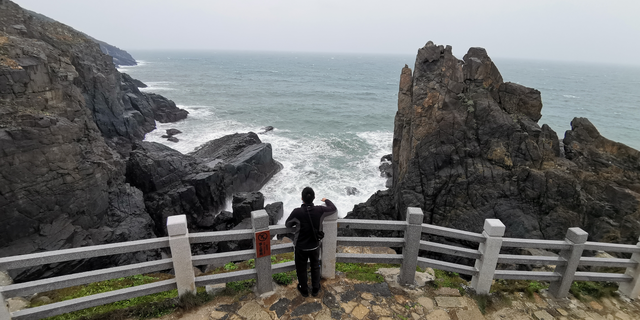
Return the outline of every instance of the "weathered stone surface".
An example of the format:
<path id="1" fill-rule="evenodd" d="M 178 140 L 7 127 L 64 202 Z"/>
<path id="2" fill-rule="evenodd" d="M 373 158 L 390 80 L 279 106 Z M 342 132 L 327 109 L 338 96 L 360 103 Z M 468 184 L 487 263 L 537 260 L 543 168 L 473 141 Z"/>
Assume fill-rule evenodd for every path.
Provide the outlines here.
<path id="1" fill-rule="evenodd" d="M 457 297 L 461 296 L 459 290 L 455 288 L 444 287 L 440 287 L 442 288 L 438 288 L 434 293 L 437 295 L 446 296 L 452 296 Z"/>
<path id="2" fill-rule="evenodd" d="M 360 320 L 364 318 L 369 312 L 369 309 L 363 305 L 361 304 L 360 304 L 354 308 L 351 313 L 352 316 Z"/>
<path id="3" fill-rule="evenodd" d="M 451 297 L 439 296 L 434 298 L 438 307 L 447 308 L 461 308 L 466 307 L 466 303 L 463 297 Z"/>
<path id="4" fill-rule="evenodd" d="M 274 304 L 270 306 L 269 310 L 274 311 L 275 311 L 278 318 L 282 317 L 282 315 L 284 315 L 288 309 L 292 301 L 286 298 L 281 298 Z"/>
<path id="5" fill-rule="evenodd" d="M 451 319 L 447 311 L 440 309 L 436 310 L 435 310 L 428 314 L 427 313 L 426 319 L 429 320 L 449 320 Z"/>
<path id="6" fill-rule="evenodd" d="M 313 303 L 309 303 L 303 304 L 294 309 L 291 314 L 292 317 L 295 317 L 308 314 L 314 313 L 319 311 L 322 310 L 322 305 L 318 302 L 311 302 Z"/>
<path id="7" fill-rule="evenodd" d="M 575 117 L 564 137 L 562 150 L 556 133 L 547 125 L 539 126 L 542 105 L 539 91 L 516 84 L 503 81 L 502 76 L 483 48 L 471 48 L 461 61 L 453 56 L 450 47 L 438 46 L 430 42 L 418 51 L 413 71 L 406 66 L 401 72 L 398 99 L 398 110 L 395 118 L 392 160 L 393 182 L 390 190 L 377 192 L 363 204 L 356 205 L 346 218 L 405 220 L 406 207 L 421 207 L 424 212 L 424 222 L 468 231 L 482 232 L 484 218 L 499 218 L 506 226 L 505 237 L 563 239 L 568 227 L 580 227 L 590 234 L 589 240 L 636 244 L 640 221 L 640 152 L 622 144 L 605 139 L 587 119 Z M 358 231 L 358 235 L 390 236 L 378 231 Z"/>
<path id="8" fill-rule="evenodd" d="M 553 320 L 554 318 L 554 317 L 550 315 L 547 311 L 543 310 L 537 310 L 539 311 L 535 311 L 533 314 L 534 319 L 539 320 Z"/>
<path id="9" fill-rule="evenodd" d="M 212 320 L 225 320 L 228 318 L 228 314 L 224 312 L 216 311 L 212 311 L 209 316 L 209 319 Z"/>
<path id="10" fill-rule="evenodd" d="M 325 291 L 323 296 L 322 299 L 324 305 L 331 309 L 339 309 L 340 305 L 337 300 L 335 296 L 330 292 L 329 291 Z"/>
<path id="11" fill-rule="evenodd" d="M 359 292 L 366 292 L 385 297 L 389 297 L 393 294 L 390 292 L 388 284 L 385 282 L 382 283 L 374 284 L 361 283 L 363 284 L 356 284 L 354 285 L 354 289 Z"/>
<path id="12" fill-rule="evenodd" d="M 418 299 L 417 297 L 417 302 L 421 305 L 426 309 L 429 310 L 433 309 L 434 305 L 433 300 L 427 297 L 419 297 Z"/>
<path id="13" fill-rule="evenodd" d="M 461 309 L 456 309 L 455 312 L 458 320 L 484 320 L 485 318 L 478 308 L 476 306 L 472 306 L 465 310 Z"/>
<path id="14" fill-rule="evenodd" d="M 340 300 L 344 302 L 348 302 L 358 297 L 358 294 L 354 291 L 351 290 L 346 292 L 340 296 Z"/>

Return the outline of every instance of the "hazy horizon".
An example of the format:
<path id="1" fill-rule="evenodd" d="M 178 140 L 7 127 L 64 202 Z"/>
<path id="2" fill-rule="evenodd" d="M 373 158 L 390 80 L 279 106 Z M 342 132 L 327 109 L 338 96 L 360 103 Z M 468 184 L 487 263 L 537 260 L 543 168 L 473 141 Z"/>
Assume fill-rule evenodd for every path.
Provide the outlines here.
<path id="1" fill-rule="evenodd" d="M 445 3 L 420 0 L 408 0 L 391 3 L 384 1 L 352 1 L 344 2 L 333 0 L 315 1 L 275 0 L 269 1 L 249 0 L 238 2 L 187 0 L 181 2 L 144 0 L 115 0 L 107 2 L 69 0 L 13 0 L 22 7 L 40 13 L 126 51 L 235 51 L 414 55 L 428 40 L 440 45 L 452 45 L 455 56 L 461 59 L 469 47 L 484 47 L 492 58 L 550 61 L 566 61 L 624 65 L 640 65 L 640 61 L 636 56 L 640 49 L 640 43 L 634 40 L 640 32 L 640 19 L 635 18 L 640 9 L 640 1 L 626 0 L 605 3 L 589 0 L 544 0 L 523 3 L 506 0 L 489 0 L 482 2 L 467 0 Z"/>

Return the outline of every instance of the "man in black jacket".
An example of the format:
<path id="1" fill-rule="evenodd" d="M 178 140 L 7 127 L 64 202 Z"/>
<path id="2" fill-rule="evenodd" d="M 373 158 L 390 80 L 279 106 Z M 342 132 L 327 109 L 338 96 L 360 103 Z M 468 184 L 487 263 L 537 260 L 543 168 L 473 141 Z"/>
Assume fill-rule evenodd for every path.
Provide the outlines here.
<path id="1" fill-rule="evenodd" d="M 312 296 L 317 296 L 320 290 L 320 274 L 321 270 L 320 261 L 320 240 L 317 234 L 322 231 L 322 225 L 325 217 L 332 214 L 337 211 L 335 205 L 328 199 L 322 198 L 321 202 L 325 202 L 326 206 L 314 206 L 313 201 L 316 195 L 311 187 L 305 187 L 302 192 L 302 199 L 303 203 L 300 208 L 294 209 L 286 221 L 286 227 L 296 227 L 295 233 L 293 241 L 294 246 L 296 271 L 299 283 L 297 288 L 304 297 L 308 296 L 307 262 L 309 259 L 311 266 Z"/>

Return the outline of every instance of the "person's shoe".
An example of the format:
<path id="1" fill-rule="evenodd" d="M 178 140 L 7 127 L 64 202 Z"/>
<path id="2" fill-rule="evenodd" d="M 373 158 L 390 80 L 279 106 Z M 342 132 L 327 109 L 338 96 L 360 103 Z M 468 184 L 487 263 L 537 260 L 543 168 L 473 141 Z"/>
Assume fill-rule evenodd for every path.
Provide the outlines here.
<path id="1" fill-rule="evenodd" d="M 312 295 L 313 297 L 317 297 L 320 291 L 320 288 L 315 288 L 313 289 L 312 290 Z"/>
<path id="2" fill-rule="evenodd" d="M 303 297 L 308 297 L 309 295 L 308 290 L 306 289 L 303 290 L 300 284 L 299 286 L 298 284 L 297 288 L 300 293 Z"/>

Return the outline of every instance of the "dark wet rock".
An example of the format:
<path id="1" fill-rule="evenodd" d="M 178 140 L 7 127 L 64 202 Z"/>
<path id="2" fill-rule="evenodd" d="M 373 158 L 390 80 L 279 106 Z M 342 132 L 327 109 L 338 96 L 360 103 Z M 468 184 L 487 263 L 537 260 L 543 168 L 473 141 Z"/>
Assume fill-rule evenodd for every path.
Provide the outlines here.
<path id="1" fill-rule="evenodd" d="M 331 312 L 331 318 L 336 320 L 340 320 L 341 319 L 344 312 L 340 309 L 332 309 Z"/>
<path id="2" fill-rule="evenodd" d="M 401 73 L 394 131 L 392 161 L 392 179 L 389 191 L 376 193 L 364 204 L 356 205 L 346 218 L 405 220 L 406 207 L 421 207 L 424 213 L 424 222 L 481 233 L 485 218 L 499 218 L 506 226 L 506 236 L 543 239 L 563 239 L 568 227 L 580 227 L 589 232 L 591 241 L 636 243 L 640 222 L 640 155 L 637 150 L 602 137 L 596 128 L 585 118 L 575 118 L 561 143 L 556 133 L 547 125 L 539 126 L 542 105 L 540 91 L 504 81 L 496 66 L 483 48 L 471 48 L 461 61 L 454 57 L 449 46 L 438 46 L 430 42 L 419 50 L 413 71 L 405 65 Z"/>
<path id="3" fill-rule="evenodd" d="M 233 194 L 232 205 L 233 215 L 235 220 L 239 222 L 251 217 L 251 212 L 254 211 L 264 209 L 264 197 L 262 193 L 258 192 L 242 192 L 240 193 Z"/>
<path id="4" fill-rule="evenodd" d="M 282 317 L 288 310 L 290 305 L 291 305 L 291 300 L 290 300 L 286 298 L 281 298 L 268 309 L 271 311 L 275 311 L 278 318 Z"/>
<path id="5" fill-rule="evenodd" d="M 262 127 L 262 131 L 258 133 L 261 134 L 263 134 L 271 131 L 275 128 L 271 126 L 267 126 L 263 128 Z"/>
<path id="6" fill-rule="evenodd" d="M 303 304 L 299 306 L 292 311 L 291 316 L 294 317 L 300 316 L 317 312 L 322 310 L 322 306 L 323 305 L 318 302 L 313 302 L 309 303 Z"/>
<path id="7" fill-rule="evenodd" d="M 6 256 L 149 238 L 153 237 L 153 222 L 145 208 L 142 191 L 125 182 L 125 164 L 132 141 L 143 138 L 145 133 L 156 128 L 151 107 L 133 108 L 129 99 L 140 99 L 138 92 L 128 91 L 129 84 L 116 70 L 110 57 L 103 54 L 97 44 L 85 35 L 62 24 L 24 10 L 10 1 L 3 1 L 0 13 L 0 35 L 3 57 L 0 62 L 0 186 L 0 220 L 5 222 L 0 227 L 0 256 Z M 112 265 L 122 265 L 156 258 L 156 252 L 143 252 L 56 264 L 24 270 L 14 270 L 10 272 L 17 282 Z M 14 25 L 24 26 L 16 29 Z"/>
<path id="8" fill-rule="evenodd" d="M 275 203 L 267 204 L 264 209 L 267 213 L 269 216 L 269 221 L 270 225 L 276 225 L 281 218 L 282 220 L 283 214 L 283 202 L 273 202 Z"/>
<path id="9" fill-rule="evenodd" d="M 175 143 L 179 142 L 179 139 L 175 137 L 171 137 L 173 136 L 169 137 L 168 136 L 167 140 Z"/>
<path id="10" fill-rule="evenodd" d="M 167 135 L 171 136 L 176 135 L 181 133 L 183 132 L 177 129 L 171 128 L 172 129 L 167 129 L 166 131 Z"/>
<path id="11" fill-rule="evenodd" d="M 350 290 L 344 293 L 340 296 L 340 300 L 343 302 L 348 302 L 355 299 L 359 296 L 357 292 L 352 290 Z"/>
<path id="12" fill-rule="evenodd" d="M 356 195 L 360 193 L 360 191 L 355 187 L 345 187 L 345 191 L 346 195 L 350 196 L 352 195 Z"/>
<path id="13" fill-rule="evenodd" d="M 137 61 L 126 51 L 105 42 L 94 39 L 99 45 L 100 49 L 103 53 L 108 55 L 112 57 L 114 65 L 117 67 L 120 66 L 133 66 L 137 65 Z M 143 84 L 145 88 L 147 86 Z"/>
<path id="14" fill-rule="evenodd" d="M 281 164 L 273 159 L 271 145 L 267 143 L 262 143 L 255 133 L 250 132 L 248 133 L 237 133 L 219 138 L 206 143 L 190 154 L 204 163 L 209 167 L 217 170 L 221 172 L 225 175 L 225 181 L 230 183 L 226 186 L 229 193 L 242 192 L 248 192 L 258 190 L 274 175 L 282 168 Z"/>
<path id="15" fill-rule="evenodd" d="M 215 216 L 212 225 L 215 226 L 216 231 L 221 231 L 230 229 L 233 227 L 234 219 L 233 214 L 232 212 L 223 210 L 218 214 Z"/>
<path id="16" fill-rule="evenodd" d="M 222 304 L 216 307 L 215 310 L 218 311 L 230 313 L 234 313 L 239 310 L 240 306 L 240 305 L 237 301 L 236 303 L 230 304 Z"/>
<path id="17" fill-rule="evenodd" d="M 122 78 L 123 79 L 121 80 L 129 85 L 133 85 L 137 88 L 145 88 L 148 86 L 141 81 L 133 78 L 129 75 L 125 73 L 120 73 Z"/>
<path id="18" fill-rule="evenodd" d="M 387 283 L 383 282 L 384 283 L 370 284 L 365 283 L 355 284 L 354 286 L 354 290 L 358 292 L 366 292 L 385 297 L 389 297 L 393 295 L 392 294 Z"/>
<path id="19" fill-rule="evenodd" d="M 340 304 L 337 300 L 335 296 L 330 292 L 325 290 L 322 300 L 324 305 L 325 305 L 330 309 L 340 309 Z"/>

